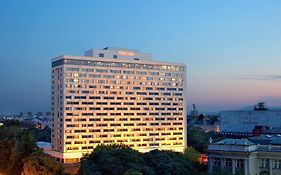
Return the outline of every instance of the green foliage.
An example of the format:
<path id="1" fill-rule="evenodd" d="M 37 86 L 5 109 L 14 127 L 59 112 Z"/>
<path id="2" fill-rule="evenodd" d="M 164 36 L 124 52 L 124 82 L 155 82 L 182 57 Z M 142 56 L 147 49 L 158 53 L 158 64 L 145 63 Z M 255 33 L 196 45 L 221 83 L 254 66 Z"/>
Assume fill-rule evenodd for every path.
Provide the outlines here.
<path id="1" fill-rule="evenodd" d="M 0 128 L 0 140 L 10 140 L 15 141 L 13 140 L 17 137 L 16 136 L 20 131 L 20 130 L 17 126 L 5 127 L 7 126 L 3 126 L 1 127 Z"/>
<path id="2" fill-rule="evenodd" d="M 231 172 L 223 171 L 216 171 L 210 174 L 208 175 L 232 175 L 232 173 Z"/>
<path id="3" fill-rule="evenodd" d="M 30 131 L 33 136 L 36 140 L 37 141 L 51 142 L 51 129 L 48 127 L 43 128 L 45 129 L 39 129 L 34 127 L 26 130 Z"/>
<path id="4" fill-rule="evenodd" d="M 199 157 L 199 153 L 192 147 L 187 147 L 184 152 L 184 156 L 185 156 L 190 160 L 195 163 L 198 163 Z"/>
<path id="5" fill-rule="evenodd" d="M 144 158 L 147 164 L 148 165 L 155 170 L 156 174 L 162 174 L 169 175 L 178 174 L 182 174 L 197 175 L 198 173 L 196 169 L 193 166 L 192 162 L 185 157 L 182 153 L 179 153 L 171 151 L 166 151 L 154 150 L 144 154 Z"/>
<path id="6" fill-rule="evenodd" d="M 20 121 L 18 120 L 11 119 L 13 120 L 7 120 L 3 121 L 4 126 L 8 127 L 17 126 L 17 128 L 20 124 Z"/>
<path id="7" fill-rule="evenodd" d="M 64 174 L 63 171 L 64 170 L 63 165 L 48 157 L 44 156 L 42 152 L 38 151 L 33 153 L 29 156 L 24 159 L 23 162 L 23 168 L 22 175 L 35 175 L 41 173 L 39 174 L 50 175 L 60 175 Z"/>
<path id="8" fill-rule="evenodd" d="M 0 171 L 1 173 L 5 172 L 5 175 L 19 175 L 22 173 L 33 175 L 31 174 L 42 174 L 41 171 L 49 172 L 50 175 L 53 174 L 61 174 L 62 170 L 60 165 L 49 158 L 45 157 L 43 153 L 38 151 L 35 140 L 31 132 L 27 130 L 23 130 L 18 127 L 18 125 L 12 124 L 9 121 L 8 124 L 0 128 Z M 29 172 L 25 170 L 32 170 L 32 172 L 27 173 Z"/>
<path id="9" fill-rule="evenodd" d="M 126 146 L 122 145 L 109 145 L 111 146 L 100 145 L 99 147 L 98 145 L 90 155 L 86 155 L 82 160 L 80 170 L 80 174 L 86 175 L 91 174 L 97 174 L 97 175 L 101 174 L 122 175 L 126 173 L 139 172 L 147 175 L 150 169 L 145 165 L 144 161 L 141 156 L 141 153 L 138 152 Z M 130 170 L 130 172 L 126 171 Z"/>
<path id="10" fill-rule="evenodd" d="M 188 127 L 187 142 L 188 145 L 193 147 L 194 148 L 199 152 L 201 153 L 205 153 L 207 149 L 207 145 L 209 144 L 209 138 L 212 137 L 213 141 L 218 141 L 223 139 L 223 137 L 219 136 L 213 132 L 211 132 L 205 133 L 201 128 L 197 127 Z"/>
<path id="11" fill-rule="evenodd" d="M 98 175 L 108 175 L 106 174 L 115 175 L 150 175 L 165 174 L 165 175 L 182 174 L 194 175 L 198 174 L 196 169 L 193 167 L 193 163 L 185 156 L 181 153 L 178 153 L 170 151 L 162 151 L 156 150 L 143 154 L 128 147 L 123 145 L 100 145 L 95 148 L 93 152 L 89 155 L 85 155 L 81 163 L 79 174 L 82 175 L 91 175 L 89 174 Z"/>
<path id="12" fill-rule="evenodd" d="M 202 153 L 203 152 L 205 152 L 208 141 L 209 138 L 207 134 L 206 134 L 199 128 L 193 127 L 189 127 L 188 130 L 188 134 L 187 138 L 188 140 L 188 145 L 191 146 L 197 150 Z"/>
<path id="13" fill-rule="evenodd" d="M 8 169 L 8 165 L 9 165 L 7 161 L 11 154 L 11 148 L 15 147 L 14 146 L 14 142 L 13 141 L 5 140 L 1 140 L 0 143 L 0 172 L 5 172 L 3 171 Z"/>
<path id="14" fill-rule="evenodd" d="M 4 122 L 3 120 L 4 126 L 0 128 L 0 139 L 13 138 L 14 138 L 15 133 L 17 133 L 21 130 L 20 127 L 20 122 L 17 120 L 5 120 Z M 51 129 L 47 126 L 43 129 L 39 129 L 35 127 L 29 128 L 24 130 L 31 132 L 32 136 L 34 137 L 36 141 L 40 141 L 51 142 Z M 4 132 L 1 133 L 1 131 L 2 131 Z"/>
<path id="15" fill-rule="evenodd" d="M 125 172 L 124 175 L 144 175 L 139 171 L 129 170 Z"/>
<path id="16" fill-rule="evenodd" d="M 21 174 L 23 164 L 22 160 L 26 157 L 30 155 L 32 152 L 36 151 L 37 148 L 35 140 L 32 136 L 30 132 L 25 131 L 22 131 L 18 132 L 15 138 L 14 137 L 15 143 L 14 147 L 12 147 L 11 152 L 9 164 L 8 169 L 9 174 L 14 174 L 12 175 Z"/>

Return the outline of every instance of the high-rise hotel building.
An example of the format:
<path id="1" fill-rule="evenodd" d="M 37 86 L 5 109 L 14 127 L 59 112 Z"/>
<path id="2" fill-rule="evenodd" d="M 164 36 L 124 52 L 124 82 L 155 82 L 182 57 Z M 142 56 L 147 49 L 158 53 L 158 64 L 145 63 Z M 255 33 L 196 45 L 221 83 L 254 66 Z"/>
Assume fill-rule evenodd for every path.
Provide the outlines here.
<path id="1" fill-rule="evenodd" d="M 64 55 L 52 59 L 52 118 L 53 122 L 52 129 L 52 156 L 59 160 L 67 163 L 79 161 L 83 154 L 90 153 L 98 144 L 125 144 L 141 152 L 146 152 L 154 149 L 183 151 L 186 145 L 186 126 L 185 69 L 185 65 L 182 64 L 152 61 L 151 54 L 141 53 L 136 50 L 117 48 L 107 48 L 101 49 L 92 49 L 85 52 L 85 56 L 68 56 Z"/>

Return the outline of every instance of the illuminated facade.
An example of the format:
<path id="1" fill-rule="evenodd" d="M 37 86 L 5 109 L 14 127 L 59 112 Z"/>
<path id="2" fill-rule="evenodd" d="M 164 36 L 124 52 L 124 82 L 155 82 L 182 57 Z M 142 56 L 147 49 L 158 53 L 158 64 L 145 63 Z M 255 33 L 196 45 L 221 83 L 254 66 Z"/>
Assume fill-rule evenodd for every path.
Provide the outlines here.
<path id="1" fill-rule="evenodd" d="M 186 145 L 185 94 L 185 66 L 181 64 L 151 61 L 151 54 L 141 53 L 135 50 L 122 49 L 116 48 L 106 48 L 101 50 L 93 49 L 85 52 L 85 56 L 60 56 L 52 59 L 52 114 L 53 118 L 52 135 L 52 156 L 64 162 L 77 162 L 84 153 L 89 153 L 99 144 L 110 144 L 115 143 L 127 145 L 141 152 L 146 152 L 155 149 L 167 149 L 177 151 L 183 151 Z"/>

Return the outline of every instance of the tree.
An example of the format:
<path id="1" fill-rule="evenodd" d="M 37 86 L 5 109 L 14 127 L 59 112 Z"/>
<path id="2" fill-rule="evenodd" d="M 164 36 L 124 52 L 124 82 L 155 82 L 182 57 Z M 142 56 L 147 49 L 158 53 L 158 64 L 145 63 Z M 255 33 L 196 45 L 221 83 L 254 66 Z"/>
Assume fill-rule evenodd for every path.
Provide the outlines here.
<path id="1" fill-rule="evenodd" d="M 32 154 L 23 160 L 23 169 L 21 175 L 62 175 L 64 170 L 63 165 L 48 157 L 44 156 L 42 152 L 38 151 L 33 153 Z"/>
<path id="2" fill-rule="evenodd" d="M 97 146 L 90 155 L 85 155 L 82 159 L 79 174 L 83 175 L 87 175 L 91 174 L 96 175 L 108 175 L 106 174 L 115 175 L 132 174 L 138 172 L 144 174 L 151 174 L 148 172 L 153 171 L 147 166 L 146 166 L 144 161 L 142 157 L 142 154 L 126 146 L 122 145 L 118 145 L 114 144 L 115 145 L 107 145 L 109 146 L 101 145 Z"/>
<path id="3" fill-rule="evenodd" d="M 15 126 L 19 127 L 20 125 L 20 121 L 18 120 L 11 119 L 13 120 L 7 120 L 3 121 L 4 126 L 8 127 Z"/>
<path id="4" fill-rule="evenodd" d="M 11 153 L 8 168 L 8 174 L 14 175 L 21 174 L 22 168 L 23 168 L 23 164 L 22 160 L 27 157 L 33 152 L 36 151 L 37 147 L 35 141 L 30 132 L 24 131 L 20 131 L 16 136 L 15 140 L 15 144 L 11 151 Z"/>
<path id="5" fill-rule="evenodd" d="M 55 174 L 59 175 L 63 173 L 63 168 L 61 165 L 50 158 L 45 156 L 42 152 L 38 150 L 35 140 L 32 134 L 29 130 L 24 130 L 20 129 L 17 125 L 11 124 L 11 122 L 6 126 L 0 127 L 0 174 L 5 172 L 5 175 L 18 175 L 22 174 L 26 175 L 32 174 L 30 175 L 45 174 Z"/>
<path id="6" fill-rule="evenodd" d="M 204 133 L 200 128 L 193 127 L 189 127 L 188 130 L 188 134 L 187 138 L 188 142 L 188 145 L 191 146 L 201 153 L 205 152 L 207 147 L 209 136 L 208 138 L 208 134 Z"/>
<path id="7" fill-rule="evenodd" d="M 207 150 L 207 145 L 209 144 L 209 140 L 211 136 L 214 142 L 224 139 L 223 137 L 218 135 L 214 132 L 211 132 L 205 133 L 201 128 L 197 127 L 188 127 L 187 142 L 188 145 L 193 147 L 195 149 L 200 153 L 205 153 Z"/>
<path id="8" fill-rule="evenodd" d="M 84 156 L 82 160 L 79 172 L 80 175 L 86 175 L 90 174 L 97 175 L 155 175 L 161 174 L 170 175 L 180 174 L 185 175 L 196 175 L 200 173 L 194 167 L 195 164 L 190 160 L 184 154 L 176 152 L 170 151 L 164 151 L 154 150 L 147 153 L 141 153 L 126 146 L 122 145 L 115 145 L 101 145 L 96 147 L 91 154 Z"/>
<path id="9" fill-rule="evenodd" d="M 9 140 L 1 140 L 0 143 L 0 174 L 6 170 L 7 170 L 9 163 L 7 160 L 8 160 L 11 154 L 12 149 L 14 146 L 14 142 Z"/>
<path id="10" fill-rule="evenodd" d="M 0 140 L 8 140 L 15 141 L 15 139 L 17 135 L 21 130 L 17 126 L 5 127 L 7 126 L 3 126 L 1 127 L 0 128 Z"/>
<path id="11" fill-rule="evenodd" d="M 144 175 L 139 171 L 129 170 L 125 172 L 124 175 Z"/>
<path id="12" fill-rule="evenodd" d="M 176 174 L 191 175 L 195 175 L 199 174 L 197 170 L 193 167 L 193 163 L 189 160 L 181 153 L 170 151 L 166 151 L 154 150 L 144 154 L 144 158 L 147 165 L 153 168 L 156 174 L 174 175 Z"/>
<path id="13" fill-rule="evenodd" d="M 43 129 L 39 129 L 35 127 L 27 129 L 27 130 L 31 132 L 33 137 L 37 140 L 35 141 L 40 141 L 51 142 L 51 129 L 47 126 Z"/>
<path id="14" fill-rule="evenodd" d="M 184 156 L 188 159 L 192 161 L 194 163 L 198 163 L 199 159 L 199 153 L 192 147 L 187 147 L 184 152 Z"/>

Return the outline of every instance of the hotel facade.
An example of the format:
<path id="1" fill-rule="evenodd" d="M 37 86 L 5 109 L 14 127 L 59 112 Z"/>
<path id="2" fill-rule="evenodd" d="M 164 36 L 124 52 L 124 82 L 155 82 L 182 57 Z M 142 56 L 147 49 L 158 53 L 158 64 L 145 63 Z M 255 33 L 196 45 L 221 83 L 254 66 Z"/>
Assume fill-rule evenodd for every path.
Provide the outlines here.
<path id="1" fill-rule="evenodd" d="M 146 152 L 155 149 L 180 151 L 181 153 L 186 146 L 186 99 L 185 88 L 186 84 L 185 77 L 186 66 L 182 64 L 152 61 L 150 54 L 145 53 L 141 53 L 136 50 L 117 48 L 105 48 L 103 49 L 92 49 L 85 52 L 85 56 L 60 56 L 52 59 L 52 134 L 51 138 L 52 146 L 52 151 L 51 156 L 56 158 L 60 161 L 67 163 L 79 162 L 83 154 L 90 153 L 98 144 L 123 144 L 141 152 Z"/>

